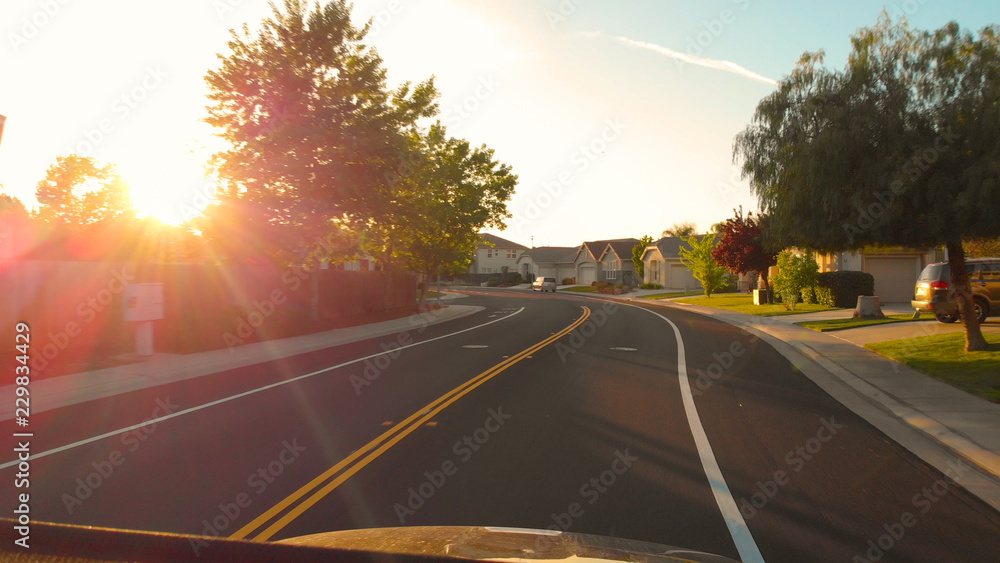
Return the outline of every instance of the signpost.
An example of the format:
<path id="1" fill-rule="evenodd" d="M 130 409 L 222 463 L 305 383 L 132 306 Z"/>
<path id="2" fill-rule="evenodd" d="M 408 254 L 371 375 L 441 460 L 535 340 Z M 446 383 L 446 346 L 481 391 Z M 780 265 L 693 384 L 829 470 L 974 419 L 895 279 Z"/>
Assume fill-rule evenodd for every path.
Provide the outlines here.
<path id="1" fill-rule="evenodd" d="M 164 318 L 163 299 L 163 283 L 136 283 L 125 286 L 125 298 L 126 306 L 124 310 L 125 322 L 133 322 L 137 356 L 153 356 L 153 321 Z"/>

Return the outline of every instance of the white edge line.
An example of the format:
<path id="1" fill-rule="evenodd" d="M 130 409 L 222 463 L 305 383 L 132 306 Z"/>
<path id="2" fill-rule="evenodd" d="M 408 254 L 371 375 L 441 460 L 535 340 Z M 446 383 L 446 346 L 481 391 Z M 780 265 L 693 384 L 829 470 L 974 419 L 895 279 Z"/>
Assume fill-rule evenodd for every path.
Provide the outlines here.
<path id="1" fill-rule="evenodd" d="M 523 311 L 524 306 L 516 311 L 503 317 L 488 322 L 451 333 L 359 358 L 288 379 L 219 399 L 167 415 L 139 423 L 38 453 L 30 455 L 30 460 L 36 459 L 71 449 L 110 437 L 141 428 L 148 425 L 155 424 L 193 412 L 301 380 L 359 362 L 456 335 L 483 327 L 506 319 L 516 315 Z M 17 465 L 22 460 L 16 460 L 0 464 L 0 470 Z"/>
<path id="2" fill-rule="evenodd" d="M 724 478 L 702 424 L 692 394 L 686 368 L 685 350 L 680 331 L 676 324 L 661 314 L 643 307 L 629 305 L 648 312 L 659 317 L 668 323 L 673 329 L 678 344 L 678 378 L 685 411 L 700 458 L 714 496 L 735 544 L 743 563 L 764 563 L 763 558 Z"/>

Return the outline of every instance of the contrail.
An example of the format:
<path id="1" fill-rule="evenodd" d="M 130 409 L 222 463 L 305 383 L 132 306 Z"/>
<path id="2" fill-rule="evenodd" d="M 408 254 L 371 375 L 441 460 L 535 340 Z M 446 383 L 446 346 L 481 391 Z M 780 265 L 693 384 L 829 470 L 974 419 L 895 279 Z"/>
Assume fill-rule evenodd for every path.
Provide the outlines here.
<path id="1" fill-rule="evenodd" d="M 686 63 L 737 74 L 770 85 L 778 85 L 777 81 L 756 73 L 730 61 L 711 59 L 688 54 L 655 44 L 617 36 L 607 36 L 621 43 L 631 46 L 649 50 Z M 600 32 L 582 32 L 583 35 L 590 37 L 600 37 L 605 35 Z"/>

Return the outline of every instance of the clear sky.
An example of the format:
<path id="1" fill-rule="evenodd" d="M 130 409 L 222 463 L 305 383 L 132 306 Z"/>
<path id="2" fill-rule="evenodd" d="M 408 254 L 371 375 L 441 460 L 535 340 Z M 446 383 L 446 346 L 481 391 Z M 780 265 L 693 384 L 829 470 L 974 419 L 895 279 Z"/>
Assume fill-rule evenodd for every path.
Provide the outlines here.
<path id="1" fill-rule="evenodd" d="M 826 50 L 826 64 L 842 68 L 849 49 L 849 36 L 858 28 L 873 25 L 883 7 L 896 16 L 906 14 L 914 28 L 936 28 L 953 19 L 974 30 L 1000 21 L 1000 3 L 983 1 L 909 0 L 886 4 L 856 0 L 830 2 L 614 0 L 360 0 L 355 3 L 355 20 L 377 19 L 370 40 L 384 58 L 392 84 L 437 76 L 443 121 L 453 135 L 489 145 L 521 178 L 510 208 L 514 217 L 499 235 L 524 244 L 570 246 L 586 240 L 654 235 L 675 223 L 692 220 L 702 230 L 728 217 L 735 206 L 754 209 L 754 199 L 731 163 L 732 138 L 748 124 L 758 101 L 791 69 L 804 51 Z M 32 208 L 35 186 L 58 155 L 74 152 L 116 164 L 131 186 L 136 208 L 170 222 L 180 222 L 184 208 L 201 204 L 208 189 L 202 169 L 216 142 L 205 123 L 205 72 L 217 65 L 216 53 L 224 52 L 229 28 L 256 23 L 270 12 L 264 0 L 179 0 L 174 2 L 47 0 L 6 0 L 0 7 L 0 113 L 8 117 L 0 148 L 0 185 Z"/>

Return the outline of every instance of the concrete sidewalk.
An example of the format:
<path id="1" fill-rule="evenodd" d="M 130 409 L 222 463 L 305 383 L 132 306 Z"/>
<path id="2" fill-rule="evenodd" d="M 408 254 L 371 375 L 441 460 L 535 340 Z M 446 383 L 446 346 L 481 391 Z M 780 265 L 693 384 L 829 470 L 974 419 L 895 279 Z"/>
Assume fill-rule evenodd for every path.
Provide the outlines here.
<path id="1" fill-rule="evenodd" d="M 449 305 L 440 309 L 382 322 L 338 329 L 295 337 L 248 344 L 231 350 L 223 349 L 190 354 L 158 354 L 145 361 L 116 367 L 37 380 L 30 383 L 32 414 L 128 392 L 209 375 L 228 370 L 410 330 L 468 316 L 484 309 L 480 306 Z M 0 386 L 0 420 L 13 420 L 15 403 L 14 385 Z"/>
<path id="2" fill-rule="evenodd" d="M 681 308 L 735 325 L 763 338 L 815 383 L 834 398 L 929 464 L 954 476 L 956 462 L 964 461 L 973 468 L 955 481 L 999 511 L 1000 504 L 1000 405 L 988 402 L 868 350 L 844 337 L 834 335 L 869 329 L 850 329 L 828 333 L 821 333 L 787 322 L 784 317 L 761 317 L 706 307 L 667 302 L 659 305 Z M 898 339 L 919 336 L 913 331 L 942 323 L 918 321 L 878 327 L 884 335 L 897 330 Z"/>

